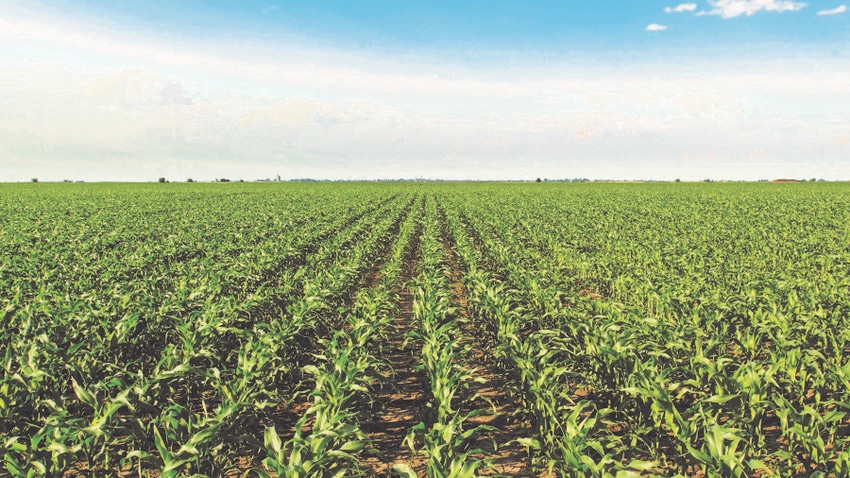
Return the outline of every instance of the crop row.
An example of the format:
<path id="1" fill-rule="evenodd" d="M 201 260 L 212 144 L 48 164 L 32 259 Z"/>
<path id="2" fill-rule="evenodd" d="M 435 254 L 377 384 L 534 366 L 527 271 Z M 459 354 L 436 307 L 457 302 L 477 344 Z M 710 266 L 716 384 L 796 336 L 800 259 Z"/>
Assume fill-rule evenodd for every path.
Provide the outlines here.
<path id="1" fill-rule="evenodd" d="M 359 472 L 359 455 L 370 448 L 371 443 L 367 434 L 362 431 L 361 422 L 369 419 L 374 403 L 371 390 L 385 384 L 391 376 L 391 371 L 382 356 L 382 346 L 397 310 L 398 297 L 394 290 L 398 284 L 402 261 L 406 254 L 414 227 L 416 207 L 412 207 L 401 225 L 386 262 L 380 267 L 381 282 L 373 286 L 366 283 L 356 294 L 356 299 L 350 309 L 340 308 L 342 320 L 336 325 L 329 338 L 319 339 L 317 363 L 304 366 L 302 370 L 312 376 L 315 385 L 310 395 L 312 403 L 296 423 L 294 437 L 283 442 L 274 426 L 266 427 L 264 439 L 267 455 L 263 462 L 264 468 L 255 468 L 254 472 L 259 476 L 270 476 L 269 471 L 283 477 L 356 476 Z"/>
<path id="2" fill-rule="evenodd" d="M 427 459 L 426 473 L 429 478 L 467 478 L 477 476 L 477 470 L 487 462 L 472 456 L 483 451 L 472 446 L 479 435 L 488 431 L 488 425 L 473 424 L 469 419 L 491 411 L 475 408 L 465 414 L 461 410 L 462 403 L 474 400 L 464 393 L 474 381 L 479 380 L 465 364 L 470 347 L 460 327 L 461 318 L 452 302 L 452 289 L 449 280 L 450 273 L 434 196 L 427 200 L 420 249 L 419 274 L 410 285 L 413 292 L 413 327 L 409 334 L 419 349 L 419 367 L 427 377 L 428 398 L 425 419 L 410 430 L 406 441 L 410 448 Z M 404 476 L 415 477 L 413 470 L 405 465 L 397 465 L 396 470 Z"/>

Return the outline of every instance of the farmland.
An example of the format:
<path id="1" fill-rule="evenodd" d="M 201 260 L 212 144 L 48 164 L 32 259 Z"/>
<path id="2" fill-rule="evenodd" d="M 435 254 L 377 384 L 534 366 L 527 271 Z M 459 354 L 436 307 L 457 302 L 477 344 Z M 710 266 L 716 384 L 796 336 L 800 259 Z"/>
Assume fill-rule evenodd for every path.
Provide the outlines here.
<path id="1" fill-rule="evenodd" d="M 843 184 L 501 184 L 329 183 L 325 184 L 42 184 L 0 185 L 0 360 L 0 476 L 388 476 L 469 477 L 481 475 L 595 477 L 676 476 L 849 476 L 850 472 L 850 185 Z"/>

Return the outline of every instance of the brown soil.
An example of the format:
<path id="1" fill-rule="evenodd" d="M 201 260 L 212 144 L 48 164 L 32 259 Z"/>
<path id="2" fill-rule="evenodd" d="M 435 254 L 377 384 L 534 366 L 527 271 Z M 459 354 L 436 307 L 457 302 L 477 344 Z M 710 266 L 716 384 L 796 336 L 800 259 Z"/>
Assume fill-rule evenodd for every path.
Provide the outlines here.
<path id="1" fill-rule="evenodd" d="M 604 297 L 604 296 L 600 294 L 589 288 L 583 288 L 578 292 L 579 296 L 586 296 L 593 300 L 597 300 L 605 298 Z"/>
<path id="2" fill-rule="evenodd" d="M 421 421 L 426 398 L 424 393 L 425 379 L 422 373 L 414 369 L 416 363 L 415 350 L 405 342 L 405 335 L 412 316 L 412 294 L 405 290 L 400 293 L 400 313 L 396 319 L 394 329 L 388 340 L 386 358 L 392 367 L 394 375 L 391 382 L 373 393 L 373 397 L 382 410 L 371 423 L 362 423 L 362 428 L 369 436 L 373 443 L 373 453 L 363 455 L 360 463 L 366 476 L 375 477 L 392 476 L 392 466 L 397 463 L 409 464 L 419 473 L 424 473 L 425 463 L 423 457 L 413 456 L 409 448 L 402 445 L 409 429 Z"/>

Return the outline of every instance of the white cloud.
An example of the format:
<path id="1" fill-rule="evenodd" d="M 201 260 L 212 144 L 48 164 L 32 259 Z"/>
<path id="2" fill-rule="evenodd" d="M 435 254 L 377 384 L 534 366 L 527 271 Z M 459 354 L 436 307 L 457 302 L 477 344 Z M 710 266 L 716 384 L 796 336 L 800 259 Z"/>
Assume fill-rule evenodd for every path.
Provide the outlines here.
<path id="1" fill-rule="evenodd" d="M 670 7 L 665 7 L 665 12 L 669 13 L 680 12 L 686 12 L 695 11 L 698 5 L 694 3 L 684 3 L 672 8 Z"/>
<path id="2" fill-rule="evenodd" d="M 841 5 L 837 7 L 832 9 L 822 10 L 818 12 L 817 11 L 817 15 L 823 16 L 824 15 L 832 15 L 839 14 L 843 13 L 847 11 L 847 6 L 845 5 Z"/>
<path id="3" fill-rule="evenodd" d="M 667 27 L 663 25 L 657 24 L 651 24 L 646 27 L 646 31 L 654 32 L 659 31 L 663 31 L 667 29 Z"/>
<path id="4" fill-rule="evenodd" d="M 714 8 L 706 13 L 713 15 L 719 15 L 725 18 L 731 18 L 743 15 L 751 16 L 760 11 L 771 11 L 775 12 L 798 11 L 807 6 L 807 3 L 798 2 L 787 0 L 709 0 L 709 2 Z"/>
<path id="5" fill-rule="evenodd" d="M 432 75 L 412 74 L 399 69 L 387 72 L 380 65 L 352 63 L 353 55 L 342 52 L 311 50 L 308 59 L 251 59 L 210 50 L 207 46 L 185 42 L 178 45 L 150 38 L 139 38 L 109 31 L 87 30 L 87 27 L 72 23 L 50 22 L 35 19 L 16 17 L 0 12 L 0 41 L 7 37 L 14 44 L 48 44 L 53 51 L 68 51 L 112 59 L 119 64 L 139 64 L 193 71 L 212 75 L 216 78 L 237 78 L 318 91 L 370 96 L 378 90 L 383 94 L 430 94 L 448 92 L 482 98 L 507 94 L 513 89 L 513 85 L 479 79 L 457 80 L 455 71 L 449 75 Z"/>

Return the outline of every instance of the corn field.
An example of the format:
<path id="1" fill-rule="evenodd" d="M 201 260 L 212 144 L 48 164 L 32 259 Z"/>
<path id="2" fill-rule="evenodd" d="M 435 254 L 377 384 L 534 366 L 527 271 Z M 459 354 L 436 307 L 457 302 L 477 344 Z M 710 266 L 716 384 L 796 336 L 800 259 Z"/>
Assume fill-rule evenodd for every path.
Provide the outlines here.
<path id="1" fill-rule="evenodd" d="M 478 476 L 633 477 L 847 477 L 850 472 L 850 188 L 845 184 L 620 184 L 330 183 L 326 184 L 0 184 L 0 360 L 0 476 L 253 477 L 474 477 Z"/>

